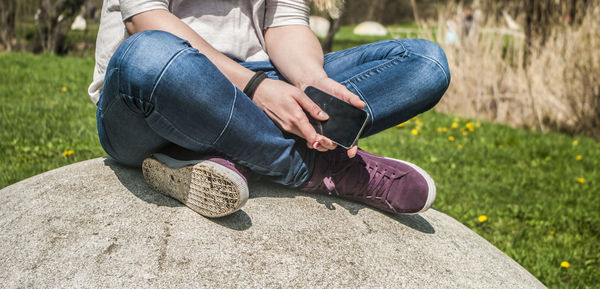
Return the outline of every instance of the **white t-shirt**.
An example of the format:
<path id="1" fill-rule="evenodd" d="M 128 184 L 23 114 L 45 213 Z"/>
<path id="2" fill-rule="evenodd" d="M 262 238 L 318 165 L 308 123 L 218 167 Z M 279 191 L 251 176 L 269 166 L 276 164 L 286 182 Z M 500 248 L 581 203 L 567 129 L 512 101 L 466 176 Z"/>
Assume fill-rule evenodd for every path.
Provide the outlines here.
<path id="1" fill-rule="evenodd" d="M 97 104 L 103 84 L 106 67 L 113 53 L 124 40 L 129 37 L 123 21 L 135 15 L 146 11 L 159 9 L 168 10 L 179 18 L 219 51 L 233 59 L 241 61 L 262 61 L 270 59 L 266 52 L 263 34 L 264 28 L 288 25 L 309 25 L 309 9 L 308 0 L 104 0 L 101 15 L 101 21 L 97 39 L 95 57 L 96 61 L 92 83 L 89 87 L 88 92 L 93 102 Z"/>

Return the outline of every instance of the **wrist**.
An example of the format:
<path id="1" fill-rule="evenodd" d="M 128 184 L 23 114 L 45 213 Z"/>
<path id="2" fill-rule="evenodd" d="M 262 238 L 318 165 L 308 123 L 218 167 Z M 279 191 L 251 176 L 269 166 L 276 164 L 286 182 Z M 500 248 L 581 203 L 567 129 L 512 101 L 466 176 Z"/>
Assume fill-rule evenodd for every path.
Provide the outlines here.
<path id="1" fill-rule="evenodd" d="M 318 83 L 322 81 L 323 79 L 327 79 L 328 77 L 324 70 L 321 72 L 308 75 L 294 82 L 294 85 L 299 88 L 303 91 L 309 86 L 314 86 Z"/>

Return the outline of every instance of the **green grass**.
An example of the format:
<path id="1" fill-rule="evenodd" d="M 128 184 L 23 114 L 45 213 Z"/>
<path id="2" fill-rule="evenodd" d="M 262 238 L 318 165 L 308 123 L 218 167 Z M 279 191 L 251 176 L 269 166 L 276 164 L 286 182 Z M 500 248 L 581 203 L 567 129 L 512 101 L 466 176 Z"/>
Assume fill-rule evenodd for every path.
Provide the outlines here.
<path id="1" fill-rule="evenodd" d="M 536 133 L 500 125 L 463 119 L 429 111 L 399 128 L 393 128 L 361 141 L 361 147 L 378 154 L 404 159 L 418 164 L 428 171 L 438 183 L 438 193 L 435 208 L 455 218 L 488 240 L 522 265 L 545 284 L 553 288 L 595 288 L 600 283 L 600 146 L 595 140 L 583 137 L 572 137 L 555 133 Z M 50 55 L 37 56 L 21 53 L 0 54 L 0 137 L 0 188 L 41 172 L 79 161 L 104 155 L 97 139 L 95 127 L 95 108 L 86 93 L 93 69 L 93 60 L 86 58 L 57 57 Z M 488 221 L 481 223 L 477 222 L 480 215 L 487 215 Z M 568 261 L 571 266 L 567 269 L 559 267 L 562 261 Z M 64 157 L 63 152 L 73 150 L 74 154 Z M 466 123 L 473 123 L 473 131 L 469 131 Z M 577 178 L 585 178 L 583 183 L 577 182 Z"/>
<path id="2" fill-rule="evenodd" d="M 0 54 L 0 118 L 0 157 L 1 161 L 0 188 L 42 172 L 71 163 L 103 155 L 95 130 L 95 106 L 87 95 L 87 87 L 91 81 L 94 61 L 90 58 L 61 58 L 50 55 L 35 56 L 23 53 Z M 72 149 L 75 153 L 64 158 L 62 153 Z"/>

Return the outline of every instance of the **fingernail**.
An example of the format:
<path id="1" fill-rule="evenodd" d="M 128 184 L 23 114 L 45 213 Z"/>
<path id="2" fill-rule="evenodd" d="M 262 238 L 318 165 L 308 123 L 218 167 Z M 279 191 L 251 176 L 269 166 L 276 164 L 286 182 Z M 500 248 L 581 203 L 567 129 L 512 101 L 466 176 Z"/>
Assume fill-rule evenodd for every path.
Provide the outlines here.
<path id="1" fill-rule="evenodd" d="M 325 118 L 329 118 L 329 117 L 324 111 L 320 111 L 318 114 L 320 117 Z"/>
<path id="2" fill-rule="evenodd" d="M 316 141 L 313 145 L 313 146 L 314 149 L 318 149 L 319 145 L 318 141 L 317 143 Z"/>

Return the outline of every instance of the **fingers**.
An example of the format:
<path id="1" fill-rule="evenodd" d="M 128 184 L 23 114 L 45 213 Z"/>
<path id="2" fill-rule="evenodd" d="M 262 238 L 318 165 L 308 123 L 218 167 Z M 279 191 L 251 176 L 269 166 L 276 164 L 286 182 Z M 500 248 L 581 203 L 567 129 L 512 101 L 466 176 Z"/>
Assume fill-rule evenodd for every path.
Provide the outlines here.
<path id="1" fill-rule="evenodd" d="M 359 108 L 364 108 L 366 105 L 359 97 L 350 91 L 343 85 L 334 81 L 335 82 L 333 91 L 335 96 Z"/>
<path id="2" fill-rule="evenodd" d="M 347 152 L 348 157 L 351 158 L 355 157 L 357 153 L 358 147 L 359 146 L 355 145 L 351 147 Z"/>
<path id="3" fill-rule="evenodd" d="M 323 121 L 327 120 L 329 117 L 324 111 L 305 94 L 302 92 L 295 96 L 296 101 L 299 103 L 303 110 L 304 110 L 309 113 L 312 117 L 318 120 Z"/>

